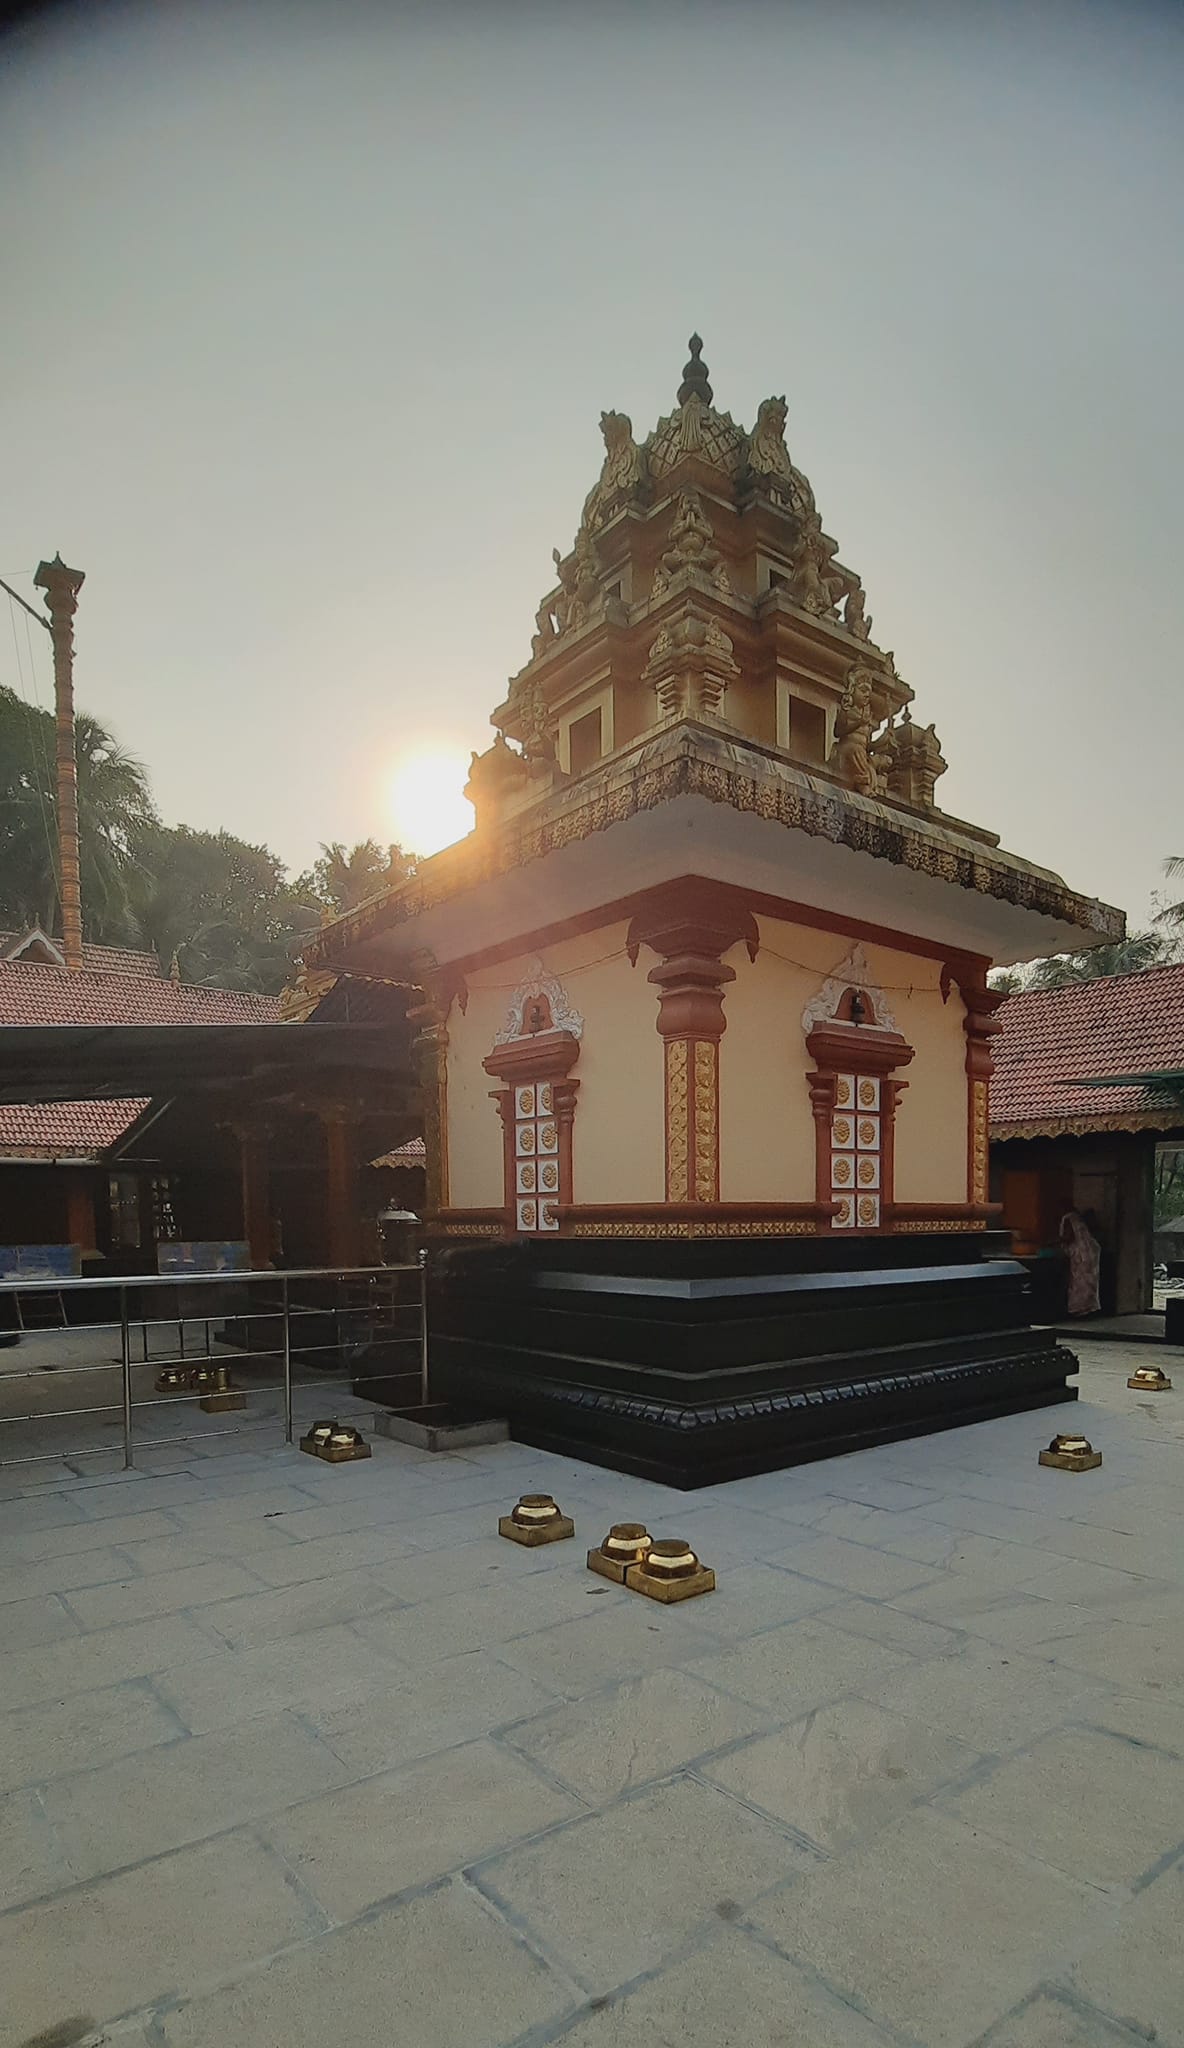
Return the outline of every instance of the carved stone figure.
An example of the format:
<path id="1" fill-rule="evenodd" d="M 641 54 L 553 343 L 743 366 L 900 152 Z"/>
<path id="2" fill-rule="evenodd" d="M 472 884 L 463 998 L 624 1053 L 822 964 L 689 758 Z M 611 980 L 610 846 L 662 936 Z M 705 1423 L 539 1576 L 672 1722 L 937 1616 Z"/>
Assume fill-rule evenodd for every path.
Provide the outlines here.
<path id="1" fill-rule="evenodd" d="M 851 787 L 866 795 L 880 794 L 881 784 L 872 753 L 872 738 L 878 721 L 874 701 L 874 679 L 868 670 L 857 665 L 849 671 L 836 715 L 835 740 L 828 765 Z"/>
<path id="2" fill-rule="evenodd" d="M 760 402 L 756 423 L 749 441 L 748 458 L 750 468 L 758 474 L 791 478 L 793 468 L 784 439 L 788 415 L 787 400 L 783 396 L 768 398 Z"/>
<path id="3" fill-rule="evenodd" d="M 535 619 L 536 629 L 531 641 L 532 656 L 537 657 L 545 652 L 555 641 L 558 636 L 555 618 L 555 608 L 553 600 L 544 599 L 536 612 Z"/>
<path id="4" fill-rule="evenodd" d="M 748 442 L 747 459 L 750 472 L 769 483 L 775 494 L 802 518 L 808 521 L 816 516 L 814 496 L 808 480 L 793 464 L 785 442 L 787 415 L 787 400 L 782 396 L 763 399 L 758 409 L 757 420 Z"/>
<path id="5" fill-rule="evenodd" d="M 836 548 L 822 532 L 817 516 L 804 524 L 797 549 L 789 592 L 796 603 L 813 615 L 820 616 L 833 612 L 835 579 L 826 573 Z"/>
<path id="6" fill-rule="evenodd" d="M 858 581 L 848 589 L 843 618 L 845 629 L 854 636 L 866 641 L 870 638 L 872 620 L 865 610 L 865 594 L 862 586 Z"/>
<path id="7" fill-rule="evenodd" d="M 669 544 L 662 556 L 654 577 L 651 596 L 656 598 L 664 594 L 677 577 L 685 571 L 696 570 L 710 576 L 717 588 L 730 592 L 731 586 L 726 567 L 714 542 L 714 528 L 704 512 L 698 492 L 688 491 L 679 494 L 670 530 Z"/>
<path id="8" fill-rule="evenodd" d="M 565 623 L 566 629 L 571 630 L 586 624 L 601 595 L 599 557 L 588 532 L 582 530 L 578 536 L 570 565 L 570 594 Z"/>
<path id="9" fill-rule="evenodd" d="M 616 505 L 636 491 L 642 477 L 642 455 L 633 437 L 631 420 L 625 415 L 614 411 L 601 414 L 600 425 L 606 448 L 606 453 L 600 476 L 583 507 L 582 524 L 590 533 L 602 525 Z"/>
<path id="10" fill-rule="evenodd" d="M 517 761 L 553 761 L 556 755 L 555 738 L 548 728 L 546 699 L 541 679 L 528 668 L 515 679 L 510 689 L 509 703 L 522 738 L 522 756 L 517 756 L 501 741 L 509 760 L 499 759 L 497 766 L 504 768 Z M 483 765 L 491 759 L 488 754 L 481 758 Z"/>

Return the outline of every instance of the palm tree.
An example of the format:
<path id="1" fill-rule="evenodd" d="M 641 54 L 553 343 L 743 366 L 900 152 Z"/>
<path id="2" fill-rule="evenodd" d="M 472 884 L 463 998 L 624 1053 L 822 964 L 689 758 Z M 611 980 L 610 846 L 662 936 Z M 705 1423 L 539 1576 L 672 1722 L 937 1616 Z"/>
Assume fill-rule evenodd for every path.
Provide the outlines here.
<path id="1" fill-rule="evenodd" d="M 1159 963 L 1169 949 L 1163 934 L 1150 932 L 1131 935 L 1123 940 L 1082 953 L 1048 958 L 1034 964 L 1025 986 L 1032 989 L 1053 989 L 1087 982 L 1105 977 L 1132 974 Z"/>
<path id="2" fill-rule="evenodd" d="M 1179 927 L 1184 926 L 1184 899 L 1182 901 L 1166 906 L 1156 916 L 1156 923 Z M 1173 856 L 1164 861 L 1164 872 L 1170 879 L 1184 872 L 1184 856 Z"/>
<path id="3" fill-rule="evenodd" d="M 137 871 L 136 843 L 156 817 L 145 769 L 95 718 L 81 712 L 76 719 L 76 749 L 84 927 L 88 938 L 111 943 L 126 941 L 132 932 L 131 898 Z M 58 903 L 54 721 L 50 715 L 0 688 L 0 918 L 21 927 L 37 923 L 48 932 L 55 930 Z"/>
<path id="4" fill-rule="evenodd" d="M 354 908 L 404 878 L 414 864 L 414 858 L 395 845 L 384 849 L 371 837 L 347 850 L 343 842 L 322 843 L 318 860 L 293 885 L 296 892 L 310 898 L 332 913 L 340 914 Z"/>

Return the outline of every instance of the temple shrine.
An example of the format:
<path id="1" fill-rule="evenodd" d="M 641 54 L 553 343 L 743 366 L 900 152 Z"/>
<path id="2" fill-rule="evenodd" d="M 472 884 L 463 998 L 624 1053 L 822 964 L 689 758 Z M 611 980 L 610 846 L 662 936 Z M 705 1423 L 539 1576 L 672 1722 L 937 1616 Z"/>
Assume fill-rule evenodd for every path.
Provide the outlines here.
<path id="1" fill-rule="evenodd" d="M 912 716 L 913 691 L 875 639 L 862 583 L 825 529 L 811 486 L 787 450 L 785 398 L 763 400 L 750 431 L 718 409 L 696 336 L 673 410 L 641 441 L 623 413 L 603 413 L 604 462 L 536 618 L 530 656 L 492 716 L 497 738 L 470 768 L 476 829 L 399 886 L 318 932 L 303 970 L 414 983 L 434 1271 L 432 1368 L 441 1393 L 509 1415 L 517 1436 L 686 1486 L 1064 1398 L 1075 1360 L 1029 1323 L 1023 1276 L 987 1197 L 988 1082 L 997 1003 L 988 968 L 1115 939 L 1124 919 L 937 805 L 945 762 L 934 726 Z"/>

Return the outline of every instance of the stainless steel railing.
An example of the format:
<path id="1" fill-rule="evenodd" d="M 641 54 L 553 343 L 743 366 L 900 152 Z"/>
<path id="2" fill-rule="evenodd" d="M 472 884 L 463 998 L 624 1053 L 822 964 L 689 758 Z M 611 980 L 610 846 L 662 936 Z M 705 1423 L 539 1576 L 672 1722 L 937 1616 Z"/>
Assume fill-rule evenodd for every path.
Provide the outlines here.
<path id="1" fill-rule="evenodd" d="M 136 1411 L 207 1401 L 216 1389 L 190 1384 L 138 1392 L 136 1380 L 148 1373 L 195 1374 L 204 1365 L 227 1366 L 237 1353 L 242 1365 L 234 1394 L 281 1394 L 284 1441 L 293 1441 L 295 1393 L 384 1385 L 386 1405 L 426 1405 L 430 1400 L 426 1252 L 416 1262 L 392 1266 L 103 1277 L 71 1280 L 0 1278 L 0 1334 L 15 1338 L 23 1359 L 29 1347 L 88 1332 L 118 1334 L 118 1357 L 71 1363 L 60 1355 L 26 1367 L 10 1350 L 0 1350 L 0 1467 L 109 1453 L 110 1440 L 4 1456 L 6 1437 L 23 1426 L 85 1417 L 118 1416 L 125 1468 L 134 1467 L 136 1450 L 244 1433 L 272 1425 L 274 1412 L 237 1425 L 145 1437 L 135 1434 Z M 51 1406 L 14 1412 L 6 1393 L 22 1383 L 117 1372 L 119 1397 L 80 1406 Z M 36 1327 L 29 1318 L 41 1296 L 60 1299 L 61 1325 Z M 324 1353 L 334 1353 L 340 1370 L 319 1379 L 308 1361 Z M 151 1348 L 157 1333 L 177 1330 L 176 1349 L 162 1353 Z M 279 1378 L 259 1382 L 256 1370 L 277 1359 Z M 196 1348 L 185 1337 L 196 1326 L 205 1336 Z M 141 1358 L 133 1358 L 133 1331 L 139 1334 Z"/>

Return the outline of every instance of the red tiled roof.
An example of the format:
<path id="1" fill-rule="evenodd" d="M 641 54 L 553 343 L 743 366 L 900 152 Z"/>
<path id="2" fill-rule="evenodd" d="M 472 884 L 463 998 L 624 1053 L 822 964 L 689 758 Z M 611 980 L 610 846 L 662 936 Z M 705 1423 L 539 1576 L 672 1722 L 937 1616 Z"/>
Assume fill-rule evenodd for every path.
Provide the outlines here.
<path id="1" fill-rule="evenodd" d="M 98 973 L 109 973 L 153 979 L 162 979 L 160 965 L 154 952 L 104 946 L 83 941 L 83 970 Z M 0 932 L 0 952 L 20 941 L 21 935 L 9 932 Z M 38 964 L 35 962 L 20 962 L 16 964 Z"/>
<path id="2" fill-rule="evenodd" d="M 0 1024 L 239 1024 L 280 1022 L 279 1002 L 276 997 L 185 984 L 141 974 L 83 969 L 74 973 L 52 965 L 0 960 Z"/>
<path id="3" fill-rule="evenodd" d="M 99 1157 L 122 1135 L 147 1105 L 146 1099 L 29 1104 L 0 1104 L 0 1158 L 43 1160 Z"/>
<path id="4" fill-rule="evenodd" d="M 1052 990 L 1024 992 L 1009 998 L 997 1012 L 1003 1030 L 994 1043 L 995 1072 L 990 1085 L 991 1135 L 996 1138 L 1108 1129 L 1168 1129 L 1184 1123 L 1184 1111 L 1169 1094 L 1138 1084 L 1099 1089 L 1079 1084 L 1095 1078 L 1184 1070 L 1184 966 L 1158 966 L 1125 976 L 1105 977 Z"/>
<path id="5" fill-rule="evenodd" d="M 279 998 L 178 983 L 159 977 L 154 957 L 89 946 L 83 954 L 104 954 L 104 966 L 72 972 L 53 965 L 0 959 L 0 1025 L 199 1025 L 271 1023 L 280 1021 Z M 0 1157 L 37 1159 L 101 1154 L 124 1132 L 146 1104 L 135 1100 L 0 1106 Z M 109 961 L 128 961 L 127 971 L 115 968 Z M 152 961 L 151 972 L 137 962 Z"/>
<path id="6" fill-rule="evenodd" d="M 426 1166 L 426 1147 L 423 1137 L 414 1137 L 401 1146 L 375 1159 L 371 1163 L 374 1168 L 410 1168 Z"/>

